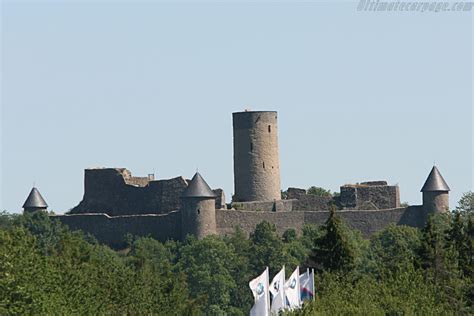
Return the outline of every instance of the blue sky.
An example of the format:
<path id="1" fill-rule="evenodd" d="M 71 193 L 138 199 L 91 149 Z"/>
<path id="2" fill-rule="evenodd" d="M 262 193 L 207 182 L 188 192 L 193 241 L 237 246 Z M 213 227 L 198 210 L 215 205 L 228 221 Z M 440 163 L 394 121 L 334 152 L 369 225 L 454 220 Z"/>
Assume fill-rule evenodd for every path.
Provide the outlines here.
<path id="1" fill-rule="evenodd" d="M 60 213 L 76 206 L 83 196 L 83 170 L 89 166 L 128 167 L 136 176 L 155 172 L 156 178 L 191 177 L 197 167 L 212 187 L 222 187 L 229 198 L 233 192 L 231 112 L 245 109 L 278 110 L 282 188 L 320 186 L 336 191 L 341 184 L 383 179 L 400 186 L 401 200 L 414 204 L 422 203 L 420 189 L 435 161 L 450 186 L 452 205 L 473 186 L 472 12 L 357 12 L 357 2 L 259 2 L 207 3 L 123 2 L 32 2 L 2 1 L 1 93 L 1 185 L 0 208 L 18 213 L 34 181 L 53 210 Z"/>

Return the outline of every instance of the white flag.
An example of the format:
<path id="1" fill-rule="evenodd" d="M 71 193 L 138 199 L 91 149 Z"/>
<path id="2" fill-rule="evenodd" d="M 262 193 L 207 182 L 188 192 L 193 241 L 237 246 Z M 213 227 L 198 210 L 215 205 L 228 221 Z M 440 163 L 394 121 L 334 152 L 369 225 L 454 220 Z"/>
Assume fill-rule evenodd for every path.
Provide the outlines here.
<path id="1" fill-rule="evenodd" d="M 299 267 L 297 267 L 285 284 L 285 290 L 286 302 L 287 308 L 292 309 L 299 308 L 300 306 L 300 296 Z"/>
<path id="2" fill-rule="evenodd" d="M 250 311 L 250 316 L 268 316 L 270 307 L 269 298 L 269 277 L 268 266 L 261 275 L 249 282 L 249 286 L 254 296 L 255 301 L 254 305 Z"/>
<path id="3" fill-rule="evenodd" d="M 300 276 L 300 289 L 301 297 L 300 295 L 301 302 L 304 300 L 312 300 L 314 297 L 314 270 L 310 272 L 308 268 L 307 271 L 301 275 Z"/>
<path id="4" fill-rule="evenodd" d="M 279 311 L 285 309 L 285 297 L 284 293 L 285 277 L 285 270 L 284 265 L 279 273 L 275 275 L 275 276 L 270 284 L 269 290 L 272 295 L 271 308 L 271 313 L 277 315 Z"/>

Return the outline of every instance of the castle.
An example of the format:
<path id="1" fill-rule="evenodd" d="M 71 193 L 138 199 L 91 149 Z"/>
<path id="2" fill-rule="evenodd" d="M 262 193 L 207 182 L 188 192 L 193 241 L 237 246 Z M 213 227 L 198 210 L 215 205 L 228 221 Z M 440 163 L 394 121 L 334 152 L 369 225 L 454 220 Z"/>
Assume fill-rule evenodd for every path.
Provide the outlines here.
<path id="1" fill-rule="evenodd" d="M 164 180 L 155 180 L 153 173 L 145 177 L 135 177 L 125 168 L 98 168 L 85 170 L 84 193 L 82 201 L 65 215 L 51 215 L 73 229 L 80 229 L 95 236 L 98 241 L 114 247 L 121 247 L 127 234 L 152 237 L 162 241 L 170 239 L 181 240 L 190 233 L 199 238 L 213 234 L 228 235 L 238 226 L 246 233 L 251 233 L 259 222 L 266 221 L 275 224 L 279 233 L 291 228 L 300 231 L 305 224 L 322 224 L 327 219 L 331 204 L 338 208 L 337 213 L 352 227 L 359 230 L 365 235 L 370 235 L 392 223 L 417 227 L 423 227 L 429 214 L 449 211 L 449 188 L 437 168 L 433 167 L 421 190 L 424 204 L 413 206 L 401 206 L 398 186 L 388 185 L 386 181 L 373 181 L 341 186 L 339 195 L 313 195 L 303 189 L 289 188 L 283 197 L 280 186 L 277 111 L 246 111 L 233 113 L 234 193 L 231 204 L 226 204 L 223 189 L 211 189 L 199 172 L 190 180 L 180 177 Z M 47 204 L 37 189 L 33 188 L 23 206 L 26 213 L 47 209 Z"/>

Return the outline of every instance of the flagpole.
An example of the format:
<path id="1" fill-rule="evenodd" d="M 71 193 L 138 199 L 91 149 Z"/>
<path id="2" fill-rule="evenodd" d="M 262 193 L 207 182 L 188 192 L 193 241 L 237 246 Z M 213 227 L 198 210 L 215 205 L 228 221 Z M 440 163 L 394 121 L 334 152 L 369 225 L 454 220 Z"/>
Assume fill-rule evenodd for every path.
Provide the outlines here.
<path id="1" fill-rule="evenodd" d="M 286 300 L 287 302 L 286 295 L 285 287 L 286 279 L 286 274 L 285 265 L 283 265 L 283 285 L 282 283 L 283 303 L 284 309 L 285 311 L 287 307 Z"/>
<path id="2" fill-rule="evenodd" d="M 270 280 L 269 279 L 269 269 L 267 265 L 266 270 L 267 278 L 266 285 L 267 307 L 267 311 L 268 315 L 271 315 L 271 304 L 270 300 L 269 285 Z"/>
<path id="3" fill-rule="evenodd" d="M 298 305 L 300 309 L 301 307 L 301 290 L 300 279 L 300 275 L 299 266 L 297 266 L 297 278 L 298 282 L 297 280 L 298 294 L 297 298 L 298 300 Z"/>
<path id="4" fill-rule="evenodd" d="M 313 297 L 313 301 L 315 301 L 315 291 L 316 293 L 315 288 L 314 273 L 314 268 L 312 268 L 312 281 Z"/>

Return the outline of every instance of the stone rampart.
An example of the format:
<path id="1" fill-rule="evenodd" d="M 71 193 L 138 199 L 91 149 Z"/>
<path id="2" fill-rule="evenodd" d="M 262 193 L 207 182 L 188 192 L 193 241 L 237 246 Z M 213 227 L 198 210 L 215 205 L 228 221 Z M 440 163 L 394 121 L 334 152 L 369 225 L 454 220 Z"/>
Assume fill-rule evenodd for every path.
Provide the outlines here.
<path id="1" fill-rule="evenodd" d="M 149 236 L 163 242 L 170 239 L 179 240 L 181 237 L 181 228 L 180 213 L 176 211 L 165 214 L 154 214 L 121 216 L 116 216 L 112 217 L 102 213 L 93 213 L 62 215 L 53 215 L 52 217 L 58 219 L 72 230 L 81 230 L 92 235 L 101 243 L 106 244 L 114 248 L 122 248 L 125 244 L 125 236 L 128 234 L 140 236 Z"/>
<path id="2" fill-rule="evenodd" d="M 241 210 L 259 212 L 263 211 L 263 212 L 267 211 L 280 212 L 289 212 L 293 210 L 293 204 L 297 200 L 277 200 L 275 201 L 266 201 L 244 202 L 235 202 L 231 203 L 231 207 L 236 210 Z"/>
<path id="3" fill-rule="evenodd" d="M 300 231 L 304 224 L 304 212 L 277 212 L 259 211 L 261 212 L 238 210 L 217 210 L 216 214 L 217 230 L 219 235 L 231 234 L 238 225 L 245 233 L 249 234 L 253 232 L 257 224 L 263 221 L 267 221 L 276 225 L 278 233 L 281 234 L 288 229 L 293 228 Z"/>
<path id="4" fill-rule="evenodd" d="M 290 228 L 296 229 L 298 233 L 305 224 L 322 225 L 327 219 L 329 215 L 329 211 L 318 211 L 314 212 L 310 211 L 276 212 L 259 212 L 239 210 L 220 210 L 216 212 L 217 229 L 219 234 L 229 234 L 233 232 L 236 226 L 239 226 L 242 230 L 248 234 L 254 231 L 257 224 L 263 221 L 267 221 L 276 225 L 277 230 L 280 234 Z M 426 219 L 421 206 L 413 206 L 406 208 L 399 208 L 375 211 L 371 210 L 341 210 L 336 212 L 350 227 L 361 231 L 364 236 L 369 236 L 391 224 L 405 225 L 415 227 L 422 227 Z"/>
<path id="5" fill-rule="evenodd" d="M 125 235 L 149 236 L 161 241 L 165 241 L 169 239 L 178 240 L 182 239 L 181 228 L 181 215 L 179 211 L 174 211 L 167 214 L 157 214 L 112 216 L 102 213 L 93 213 L 62 215 L 52 215 L 73 230 L 81 230 L 95 236 L 99 242 L 118 248 L 124 246 Z M 274 212 L 268 211 L 225 210 L 216 210 L 217 233 L 221 235 L 231 234 L 237 225 L 248 234 L 254 231 L 256 225 L 263 221 L 267 221 L 276 225 L 278 233 L 282 234 L 285 230 L 293 228 L 299 232 L 305 224 L 322 225 L 327 219 L 330 211 L 319 211 L 315 212 L 305 211 Z M 341 210 L 336 213 L 351 227 L 361 231 L 364 236 L 369 236 L 391 224 L 405 225 L 415 227 L 422 227 L 426 220 L 426 215 L 421 206 L 411 206 L 407 208 L 398 208 L 378 211 L 370 210 Z"/>

